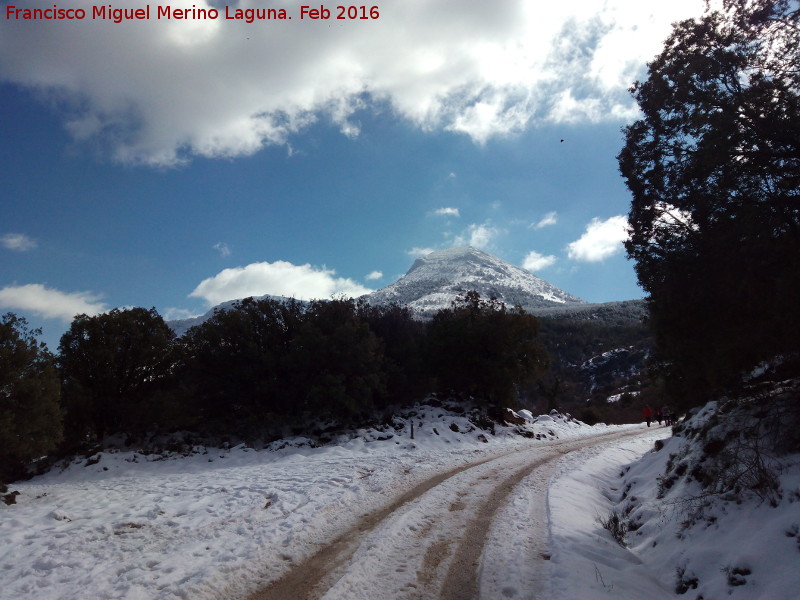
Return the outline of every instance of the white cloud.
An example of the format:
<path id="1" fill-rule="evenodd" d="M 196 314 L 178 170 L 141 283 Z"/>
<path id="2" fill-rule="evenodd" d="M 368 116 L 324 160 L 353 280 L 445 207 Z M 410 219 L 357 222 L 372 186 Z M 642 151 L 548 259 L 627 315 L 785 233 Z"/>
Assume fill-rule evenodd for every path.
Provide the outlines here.
<path id="1" fill-rule="evenodd" d="M 356 297 L 373 291 L 348 278 L 335 277 L 335 271 L 325 268 L 316 268 L 308 264 L 297 265 L 284 261 L 277 261 L 273 263 L 265 262 L 253 263 L 243 267 L 225 269 L 213 277 L 205 279 L 191 292 L 190 297 L 202 298 L 212 306 L 226 301 L 254 296 L 271 295 L 291 297 L 301 300 L 326 299 L 340 295 Z"/>
<path id="2" fill-rule="evenodd" d="M 15 251 L 23 252 L 37 248 L 38 243 L 33 239 L 24 234 L 18 233 L 10 233 L 0 236 L 0 245 L 7 249 Z"/>
<path id="3" fill-rule="evenodd" d="M 381 279 L 383 277 L 383 273 L 380 271 L 373 271 L 366 276 L 366 280 L 370 281 L 375 280 Z"/>
<path id="4" fill-rule="evenodd" d="M 487 224 L 471 224 L 468 228 L 454 239 L 453 246 L 470 246 L 481 249 L 486 249 L 490 248 L 494 239 L 500 232 L 500 230 Z"/>
<path id="5" fill-rule="evenodd" d="M 460 213 L 458 208 L 452 207 L 444 207 L 438 209 L 433 213 L 436 215 L 443 216 L 447 216 L 460 217 Z"/>
<path id="6" fill-rule="evenodd" d="M 214 245 L 213 249 L 217 250 L 222 257 L 227 257 L 231 255 L 231 251 L 228 245 L 221 242 Z"/>
<path id="7" fill-rule="evenodd" d="M 603 221 L 595 217 L 587 226 L 583 235 L 577 240 L 569 244 L 567 248 L 569 259 L 585 262 L 599 262 L 623 250 L 623 242 L 628 239 L 627 220 L 624 216 L 618 215 Z"/>
<path id="8" fill-rule="evenodd" d="M 522 265 L 524 269 L 534 272 L 543 270 L 553 265 L 558 259 L 553 255 L 543 255 L 535 251 L 531 251 L 525 257 Z"/>
<path id="9" fill-rule="evenodd" d="M 617 120 L 635 109 L 627 88 L 660 48 L 672 22 L 702 13 L 703 0 L 678 0 L 656 3 L 633 0 L 576 0 L 566 3 L 405 0 L 381 7 L 379 19 L 341 23 L 342 27 L 299 19 L 299 5 L 289 0 L 275 0 L 269 7 L 286 8 L 292 20 L 249 24 L 225 19 L 133 22 L 87 21 L 79 28 L 19 20 L 0 19 L 0 80 L 47 92 L 61 102 L 66 130 L 77 140 L 97 144 L 121 162 L 160 165 L 178 164 L 195 156 L 228 157 L 252 154 L 268 144 L 288 144 L 290 137 L 322 117 L 332 120 L 346 136 L 359 136 L 361 126 L 354 117 L 357 110 L 386 106 L 421 129 L 461 132 L 479 143 L 546 121 Z M 173 0 L 171 6 L 204 9 L 221 4 L 207 0 Z M 58 8 L 86 7 L 84 0 L 61 0 Z M 239 8 L 264 8 L 255 0 L 239 0 Z"/>
<path id="10" fill-rule="evenodd" d="M 27 311 L 45 318 L 59 319 L 65 322 L 70 322 L 77 314 L 97 315 L 107 310 L 107 305 L 99 301 L 100 297 L 92 292 L 75 292 L 69 293 L 47 287 L 41 284 L 28 284 L 26 285 L 10 285 L 0 289 L 0 308 L 14 310 Z"/>
<path id="11" fill-rule="evenodd" d="M 507 90 L 500 90 L 490 99 L 477 101 L 473 104 L 464 107 L 455 115 L 451 124 L 446 126 L 447 130 L 464 133 L 480 144 L 484 144 L 492 137 L 499 135 L 505 135 L 523 130 L 533 116 L 534 108 L 527 99 L 518 103 L 508 97 L 509 91 L 513 97 L 513 91 Z"/>
<path id="12" fill-rule="evenodd" d="M 427 255 L 435 251 L 435 248 L 425 247 L 415 247 L 405 253 L 413 258 L 419 258 Z"/>
<path id="13" fill-rule="evenodd" d="M 531 227 L 535 229 L 539 229 L 557 224 L 558 220 L 556 211 L 551 211 L 546 214 L 543 218 Z"/>

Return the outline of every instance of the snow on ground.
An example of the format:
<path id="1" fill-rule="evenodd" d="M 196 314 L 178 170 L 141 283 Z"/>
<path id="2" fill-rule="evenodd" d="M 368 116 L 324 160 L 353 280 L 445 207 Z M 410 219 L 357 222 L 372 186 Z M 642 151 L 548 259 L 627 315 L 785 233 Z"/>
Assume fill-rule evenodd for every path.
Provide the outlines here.
<path id="1" fill-rule="evenodd" d="M 619 545 L 601 525 L 600 520 L 608 517 L 619 494 L 619 470 L 652 449 L 655 441 L 670 436 L 669 428 L 653 427 L 647 435 L 615 443 L 591 447 L 577 452 L 561 462 L 560 470 L 555 474 L 549 489 L 548 506 L 550 519 L 551 583 L 551 598 L 555 600 L 624 598 L 635 599 L 659 599 L 673 596 L 671 589 L 663 584 L 657 576 L 661 570 L 658 565 L 646 564 L 635 554 Z"/>
<path id="2" fill-rule="evenodd" d="M 736 495 L 711 495 L 701 490 L 693 477 L 679 478 L 668 474 L 690 472 L 708 450 L 706 438 L 695 441 L 684 436 L 672 436 L 669 428 L 654 427 L 651 434 L 616 444 L 588 448 L 572 455 L 562 474 L 554 474 L 549 490 L 552 594 L 548 598 L 590 600 L 612 598 L 685 598 L 693 600 L 797 600 L 800 591 L 800 456 L 783 457 L 779 477 L 780 492 L 772 502 L 744 492 Z M 616 543 L 610 533 L 599 524 L 615 512 L 629 528 L 624 547 Z M 718 409 L 712 402 L 681 427 L 685 431 L 698 430 Z"/>
<path id="3" fill-rule="evenodd" d="M 323 543 L 355 524 L 358 519 L 429 476 L 527 445 L 546 444 L 549 440 L 587 437 L 610 429 L 603 426 L 591 427 L 557 415 L 536 418 L 519 427 L 497 427 L 494 436 L 477 428 L 465 416 L 426 406 L 386 431 L 364 430 L 315 449 L 304 439 L 289 440 L 261 452 L 242 446 L 229 449 L 198 448 L 190 457 L 107 451 L 9 488 L 20 492 L 15 505 L 0 505 L 0 599 L 34 598 L 38 600 L 77 598 L 153 599 L 241 597 L 280 575 L 290 563 L 308 557 Z M 412 421 L 416 439 L 409 439 Z M 520 436 L 520 428 L 533 438 Z"/>
<path id="4" fill-rule="evenodd" d="M 283 441 L 266 450 L 197 448 L 191 456 L 104 452 L 9 488 L 20 492 L 16 504 L 0 508 L 0 599 L 113 599 L 241 598 L 277 577 L 373 511 L 432 475 L 525 447 L 546 446 L 558 440 L 583 438 L 614 430 L 603 425 L 591 427 L 558 415 L 534 417 L 524 410 L 518 415 L 525 425 L 496 428 L 494 435 L 475 426 L 467 417 L 426 405 L 387 429 L 364 429 L 319 447 L 304 438 Z M 615 598 L 794 599 L 800 586 L 800 470 L 797 459 L 781 473 L 782 497 L 776 506 L 753 499 L 711 503 L 690 527 L 685 522 L 693 491 L 679 480 L 659 499 L 669 459 L 690 456 L 685 438 L 670 437 L 670 428 L 638 425 L 618 429 L 639 429 L 643 435 L 580 449 L 534 472 L 519 485 L 508 504 L 500 509 L 487 539 L 483 570 L 503 569 L 501 578 L 481 585 L 491 597 L 519 598 L 516 591 L 538 589 L 554 600 Z M 599 522 L 614 511 L 632 526 L 623 548 Z M 546 514 L 539 514 L 533 498 L 547 488 Z M 532 566 L 531 555 L 542 559 Z"/>
<path id="5" fill-rule="evenodd" d="M 634 531 L 627 536 L 631 550 L 657 571 L 661 582 L 667 589 L 688 599 L 775 600 L 796 600 L 800 595 L 800 455 L 781 457 L 772 464 L 777 467 L 778 494 L 762 498 L 750 492 L 711 494 L 697 482 L 714 462 L 712 441 L 742 430 L 746 416 L 728 413 L 724 419 L 716 420 L 716 414 L 724 412 L 712 401 L 680 427 L 682 433 L 666 440 L 659 450 L 650 452 L 640 461 L 625 469 L 623 476 L 616 479 L 619 490 L 613 509 L 627 517 Z M 733 450 L 739 453 L 739 467 L 749 464 L 745 449 L 733 446 Z M 694 433 L 707 424 L 711 430 L 707 437 L 695 438 Z M 733 475 L 732 467 L 725 467 L 724 474 Z"/>

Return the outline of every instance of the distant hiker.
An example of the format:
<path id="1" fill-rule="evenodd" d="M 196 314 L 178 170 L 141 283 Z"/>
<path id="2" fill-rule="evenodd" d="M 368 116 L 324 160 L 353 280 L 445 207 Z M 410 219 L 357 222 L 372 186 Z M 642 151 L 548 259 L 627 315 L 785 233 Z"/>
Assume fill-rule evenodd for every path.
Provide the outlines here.
<path id="1" fill-rule="evenodd" d="M 665 407 L 662 407 L 661 411 L 664 417 L 665 423 L 667 425 L 672 425 L 672 414 L 670 408 L 667 406 L 663 406 Z"/>
<path id="2" fill-rule="evenodd" d="M 660 408 L 656 408 L 655 413 L 655 417 L 660 427 L 661 424 L 662 418 L 662 409 Z"/>
<path id="3" fill-rule="evenodd" d="M 643 412 L 644 417 L 646 421 L 648 427 L 652 426 L 651 425 L 651 421 L 653 416 L 653 411 L 652 409 L 649 405 L 644 407 Z"/>

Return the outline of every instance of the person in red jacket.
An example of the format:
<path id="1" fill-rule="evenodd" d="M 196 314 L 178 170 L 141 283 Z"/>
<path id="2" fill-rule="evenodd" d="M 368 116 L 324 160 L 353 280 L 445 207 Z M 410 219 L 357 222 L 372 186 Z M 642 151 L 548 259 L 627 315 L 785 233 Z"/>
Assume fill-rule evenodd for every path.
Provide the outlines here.
<path id="1" fill-rule="evenodd" d="M 645 419 L 648 427 L 650 427 L 652 418 L 653 416 L 653 412 L 652 408 L 648 405 L 647 404 L 644 408 L 643 413 Z"/>

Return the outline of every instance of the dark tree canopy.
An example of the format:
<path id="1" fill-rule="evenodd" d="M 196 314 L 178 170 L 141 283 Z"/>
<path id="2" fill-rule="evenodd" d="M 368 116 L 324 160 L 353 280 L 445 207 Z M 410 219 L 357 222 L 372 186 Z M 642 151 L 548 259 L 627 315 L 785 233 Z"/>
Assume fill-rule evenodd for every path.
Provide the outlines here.
<path id="1" fill-rule="evenodd" d="M 55 448 L 62 438 L 61 414 L 58 402 L 60 389 L 58 375 L 55 369 L 53 357 L 36 338 L 40 331 L 29 329 L 26 320 L 9 312 L 0 319 L 0 483 L 20 474 L 26 463 L 46 454 Z"/>
<path id="2" fill-rule="evenodd" d="M 229 309 L 216 311 L 210 319 L 190 329 L 180 341 L 183 350 L 181 377 L 193 416 L 203 427 L 228 428 L 250 422 L 274 422 L 275 414 L 290 415 L 298 408 L 292 399 L 291 383 L 285 377 L 286 367 L 292 344 L 302 324 L 302 306 L 296 302 L 281 302 L 271 299 L 246 298 Z"/>
<path id="3" fill-rule="evenodd" d="M 377 408 L 384 408 L 391 405 L 402 405 L 412 400 L 421 398 L 431 391 L 421 350 L 426 331 L 425 324 L 414 317 L 413 309 L 395 304 L 373 306 L 361 301 L 357 304 L 357 314 L 362 322 L 366 323 L 381 343 L 383 354 L 383 375 L 385 380 L 384 393 Z"/>
<path id="4" fill-rule="evenodd" d="M 118 433 L 140 436 L 157 425 L 165 407 L 163 387 L 170 377 L 174 365 L 173 348 L 174 334 L 155 309 L 134 308 L 125 310 L 116 309 L 96 316 L 79 315 L 73 321 L 69 329 L 61 338 L 59 348 L 59 360 L 63 385 L 62 398 L 66 411 L 67 432 L 72 442 L 81 442 L 90 437 L 100 440 L 105 434 Z"/>
<path id="5" fill-rule="evenodd" d="M 358 315 L 353 300 L 332 300 L 328 301 L 312 301 L 308 307 L 303 325 L 296 339 L 293 355 L 296 360 L 294 373 L 302 378 L 300 401 L 305 408 L 326 417 L 330 417 L 345 422 L 371 414 L 379 397 L 385 392 L 383 369 L 383 348 L 378 338 Z"/>
<path id="6" fill-rule="evenodd" d="M 634 258 L 639 282 L 649 294 L 649 307 L 661 360 L 673 393 L 690 403 L 735 385 L 745 371 L 778 357 L 789 363 L 797 360 L 800 336 L 797 308 L 800 304 L 800 31 L 797 1 L 727 0 L 721 12 L 707 11 L 703 18 L 677 23 L 662 52 L 649 66 L 648 78 L 631 89 L 644 116 L 625 130 L 626 144 L 618 157 L 620 169 L 633 196 L 629 217 L 630 239 L 626 245 L 629 257 Z"/>
<path id="7" fill-rule="evenodd" d="M 453 392 L 465 396 L 472 396 L 492 406 L 516 408 L 518 388 L 540 375 L 547 366 L 546 354 L 537 339 L 538 329 L 537 319 L 520 308 L 510 309 L 494 299 L 484 300 L 474 290 L 454 302 L 451 308 L 439 311 L 428 325 L 426 358 L 436 390 L 443 393 Z"/>
<path id="8" fill-rule="evenodd" d="M 254 433 L 297 425 L 307 416 L 330 417 L 344 421 L 369 413 L 383 392 L 382 345 L 367 324 L 357 313 L 355 303 L 347 300 L 319 301 L 304 305 L 297 302 L 247 298 L 226 310 L 218 311 L 207 321 L 189 330 L 181 341 L 183 352 L 181 376 L 195 414 L 202 425 Z"/>

